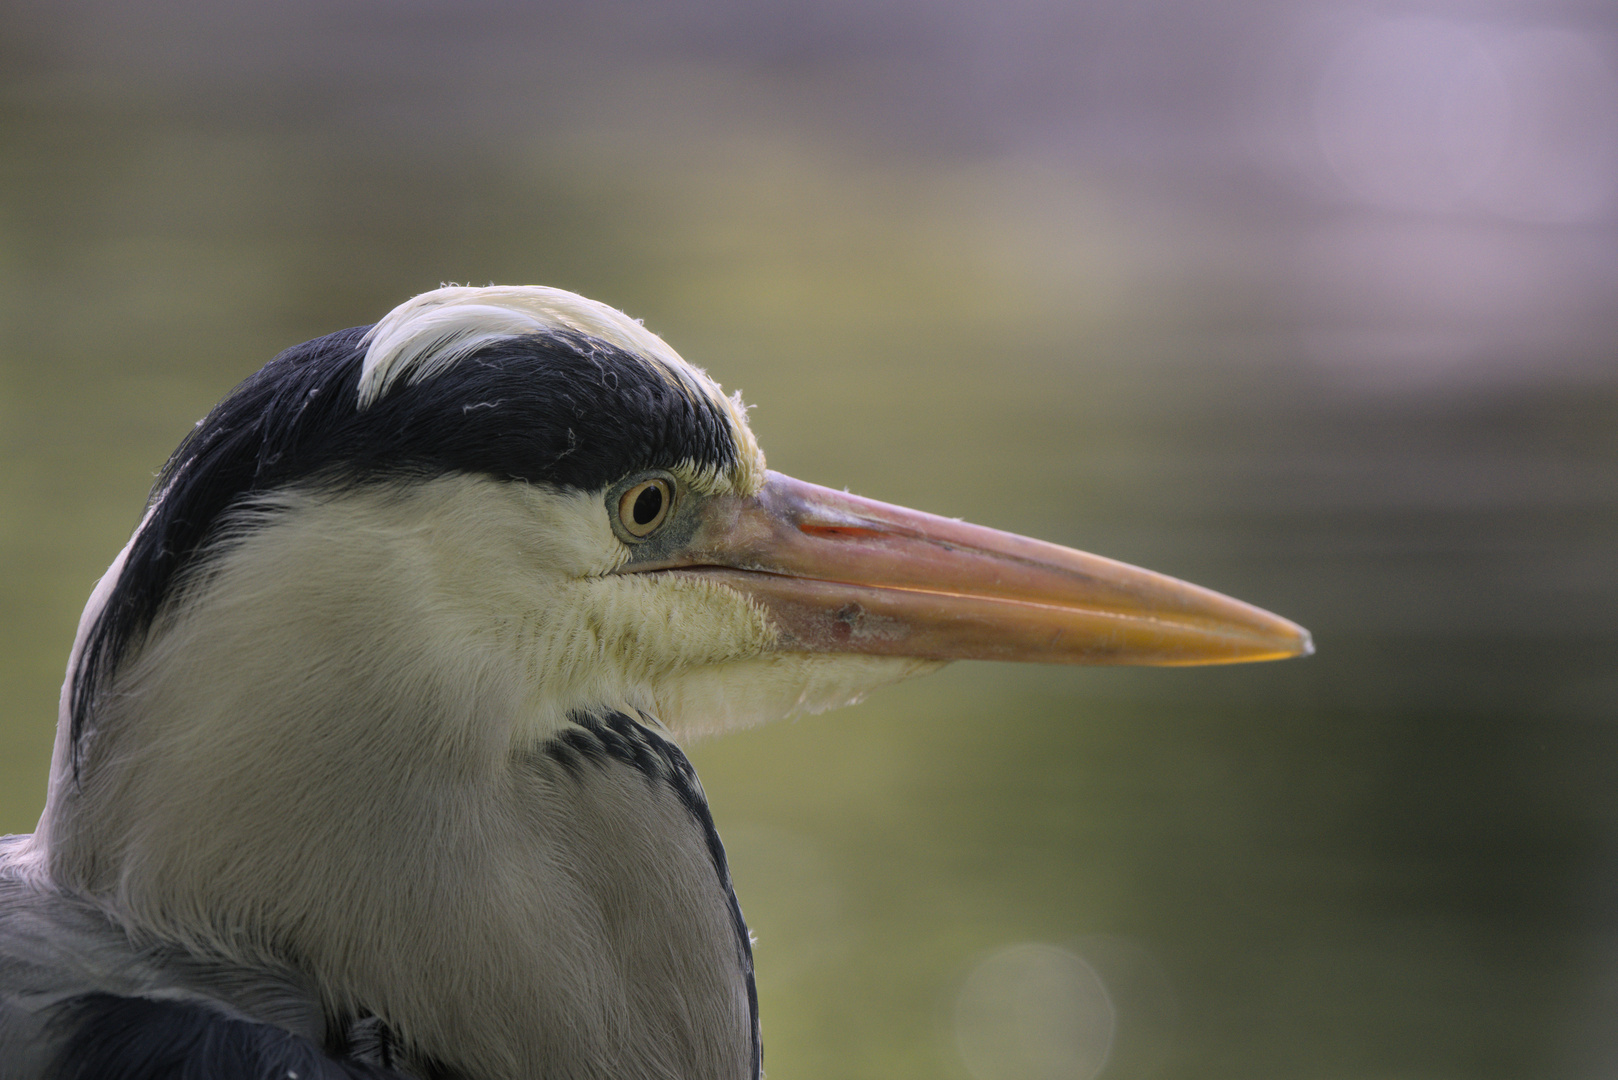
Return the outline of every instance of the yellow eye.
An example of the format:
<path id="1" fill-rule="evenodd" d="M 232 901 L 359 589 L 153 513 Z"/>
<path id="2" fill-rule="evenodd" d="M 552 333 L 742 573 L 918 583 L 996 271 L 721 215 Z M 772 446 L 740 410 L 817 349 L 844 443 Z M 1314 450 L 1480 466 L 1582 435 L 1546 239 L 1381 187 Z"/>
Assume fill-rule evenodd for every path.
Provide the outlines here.
<path id="1" fill-rule="evenodd" d="M 643 538 L 648 536 L 660 526 L 667 517 L 672 501 L 672 490 L 668 481 L 662 478 L 652 478 L 630 487 L 620 498 L 618 506 L 619 520 L 624 530 L 634 538 Z"/>

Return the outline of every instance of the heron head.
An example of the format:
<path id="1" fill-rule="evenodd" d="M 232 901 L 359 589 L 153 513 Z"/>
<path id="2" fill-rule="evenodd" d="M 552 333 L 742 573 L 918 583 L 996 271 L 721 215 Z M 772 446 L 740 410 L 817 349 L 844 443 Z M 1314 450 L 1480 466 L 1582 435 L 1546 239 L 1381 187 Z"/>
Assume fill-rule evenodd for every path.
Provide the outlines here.
<path id="1" fill-rule="evenodd" d="M 961 657 L 1075 663 L 1192 664 L 1275 658 L 1309 650 L 1307 633 L 1280 618 L 1190 584 L 1088 554 L 826 489 L 768 471 L 740 401 L 622 312 L 557 289 L 449 287 L 416 297 L 377 322 L 291 348 L 242 383 L 197 425 L 164 466 L 140 524 L 85 608 L 64 688 L 50 793 L 32 848 L 55 884 L 93 898 L 133 931 L 211 955 L 306 966 L 334 1008 L 365 1009 L 398 1021 L 426 1046 L 456 1044 L 438 972 L 450 969 L 478 986 L 462 1016 L 496 1061 L 510 1032 L 527 1030 L 539 969 L 562 980 L 598 970 L 604 932 L 575 888 L 589 872 L 558 863 L 607 858 L 595 834 L 617 820 L 568 804 L 540 759 L 605 710 L 684 738 L 848 702 L 871 689 Z M 622 897 L 619 878 L 596 866 L 600 897 Z M 677 850 L 676 827 L 633 851 Z M 724 911 L 708 946 L 734 950 Z"/>
<path id="2" fill-rule="evenodd" d="M 415 297 L 368 329 L 348 330 L 288 351 L 245 382 L 201 422 L 166 465 L 141 526 L 86 615 L 65 700 L 72 756 L 104 732 L 103 713 L 190 715 L 199 711 L 163 695 L 205 693 L 220 724 L 240 730 L 269 701 L 280 716 L 316 708 L 315 697 L 350 702 L 354 717 L 402 694 L 421 706 L 383 710 L 390 716 L 442 714 L 461 718 L 438 734 L 458 744 L 479 743 L 475 728 L 517 741 L 547 738 L 577 709 L 609 705 L 654 716 L 676 733 L 695 734 L 846 703 L 871 688 L 960 657 L 1103 663 L 1199 663 L 1275 657 L 1307 649 L 1307 637 L 1289 623 L 1213 593 L 1118 563 L 817 487 L 768 472 L 741 403 L 632 318 L 571 293 L 539 287 L 444 288 Z"/>

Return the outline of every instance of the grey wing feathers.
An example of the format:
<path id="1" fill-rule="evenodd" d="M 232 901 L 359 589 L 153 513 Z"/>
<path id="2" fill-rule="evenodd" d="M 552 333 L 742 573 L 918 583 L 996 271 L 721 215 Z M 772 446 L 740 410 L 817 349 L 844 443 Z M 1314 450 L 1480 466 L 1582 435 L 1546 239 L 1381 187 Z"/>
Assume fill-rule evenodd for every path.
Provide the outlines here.
<path id="1" fill-rule="evenodd" d="M 124 931 L 93 905 L 51 889 L 36 886 L 9 863 L 27 837 L 0 838 L 0 1080 L 91 1080 L 144 1080 L 161 1076 L 257 1080 L 272 1077 L 395 1077 L 401 1074 L 357 1061 L 337 1061 L 320 1050 L 328 1034 L 317 996 L 290 972 L 242 969 L 164 950 L 135 948 Z"/>

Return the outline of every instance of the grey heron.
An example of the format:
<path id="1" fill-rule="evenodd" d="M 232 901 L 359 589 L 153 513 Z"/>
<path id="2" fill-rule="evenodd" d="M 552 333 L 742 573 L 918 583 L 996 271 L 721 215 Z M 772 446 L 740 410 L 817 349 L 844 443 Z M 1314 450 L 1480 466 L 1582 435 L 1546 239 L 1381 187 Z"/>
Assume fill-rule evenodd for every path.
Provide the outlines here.
<path id="1" fill-rule="evenodd" d="M 571 293 L 539 287 L 444 288 L 415 297 L 380 320 L 289 349 L 242 383 L 199 423 L 163 467 L 137 530 L 94 590 L 79 626 L 62 694 L 47 803 L 35 833 L 0 840 L 0 1078 L 315 1077 L 756 1079 L 762 1057 L 751 947 L 717 832 L 682 740 L 838 704 L 959 657 L 1078 663 L 1196 664 L 1280 658 L 1310 651 L 1301 627 L 1217 593 L 1096 556 L 830 490 L 767 471 L 740 402 L 632 318 Z"/>

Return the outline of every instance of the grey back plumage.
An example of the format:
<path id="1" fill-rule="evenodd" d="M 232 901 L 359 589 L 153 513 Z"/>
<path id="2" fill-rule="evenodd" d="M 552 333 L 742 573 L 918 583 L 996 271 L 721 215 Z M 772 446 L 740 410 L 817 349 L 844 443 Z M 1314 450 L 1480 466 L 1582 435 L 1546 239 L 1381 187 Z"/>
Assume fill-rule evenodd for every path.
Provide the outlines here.
<path id="1" fill-rule="evenodd" d="M 55 1076 L 78 1034 L 69 1016 L 76 1001 L 90 994 L 199 1004 L 229 1018 L 251 1019 L 290 1032 L 321 1047 L 332 1038 L 313 983 L 290 968 L 261 967 L 249 969 L 230 963 L 214 963 L 175 947 L 152 943 L 139 947 L 126 931 L 96 905 L 64 893 L 27 872 L 24 857 L 29 836 L 0 837 L 0 1080 L 31 1080 Z"/>

